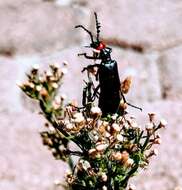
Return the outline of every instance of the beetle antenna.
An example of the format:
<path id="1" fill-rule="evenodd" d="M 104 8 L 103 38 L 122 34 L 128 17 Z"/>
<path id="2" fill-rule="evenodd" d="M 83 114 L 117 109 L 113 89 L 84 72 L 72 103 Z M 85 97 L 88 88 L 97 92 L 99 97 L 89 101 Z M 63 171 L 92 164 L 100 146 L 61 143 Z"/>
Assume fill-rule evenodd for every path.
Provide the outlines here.
<path id="1" fill-rule="evenodd" d="M 95 12 L 94 11 L 96 25 L 97 36 L 97 40 L 99 43 L 99 37 L 101 25 L 100 24 L 98 21 L 97 13 Z"/>
<path id="2" fill-rule="evenodd" d="M 93 42 L 94 44 L 93 36 L 91 32 L 82 25 L 78 25 L 74 27 L 77 28 L 81 28 L 87 32 L 90 36 L 92 44 Z"/>

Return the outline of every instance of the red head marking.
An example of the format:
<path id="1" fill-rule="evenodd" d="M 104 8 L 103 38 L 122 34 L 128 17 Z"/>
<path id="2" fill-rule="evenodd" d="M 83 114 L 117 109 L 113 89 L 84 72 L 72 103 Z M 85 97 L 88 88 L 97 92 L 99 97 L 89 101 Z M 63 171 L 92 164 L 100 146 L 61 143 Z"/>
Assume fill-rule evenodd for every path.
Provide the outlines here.
<path id="1" fill-rule="evenodd" d="M 99 46 L 95 49 L 100 50 L 101 50 L 105 48 L 106 46 L 104 43 L 100 42 Z"/>

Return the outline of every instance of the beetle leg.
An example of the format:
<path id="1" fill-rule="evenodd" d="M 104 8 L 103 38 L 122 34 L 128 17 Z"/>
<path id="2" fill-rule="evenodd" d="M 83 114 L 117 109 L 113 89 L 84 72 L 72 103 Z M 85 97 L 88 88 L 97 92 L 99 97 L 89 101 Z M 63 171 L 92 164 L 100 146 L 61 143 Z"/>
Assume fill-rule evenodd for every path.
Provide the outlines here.
<path id="1" fill-rule="evenodd" d="M 132 103 L 127 102 L 125 97 L 122 92 L 120 92 L 124 102 L 125 103 L 130 106 L 134 108 L 139 109 L 141 112 L 142 110 L 143 109 L 139 107 L 131 104 Z"/>
<path id="2" fill-rule="evenodd" d="M 140 110 L 141 112 L 142 110 L 143 109 L 139 107 L 131 104 L 127 102 L 126 103 L 126 104 L 132 107 Z"/>
<path id="3" fill-rule="evenodd" d="M 87 88 L 86 86 L 83 90 L 82 99 L 82 105 L 85 106 L 86 106 L 87 92 Z"/>
<path id="4" fill-rule="evenodd" d="M 84 72 L 85 70 L 89 71 L 87 70 L 91 69 L 95 67 L 99 67 L 101 65 L 99 64 L 95 64 L 91 65 L 87 65 L 89 66 L 83 68 L 82 72 Z"/>
<path id="5" fill-rule="evenodd" d="M 94 92 L 92 96 L 92 101 L 94 101 L 96 97 L 98 97 L 99 92 L 98 91 L 100 87 L 100 85 L 98 85 L 94 90 Z"/>
<path id="6" fill-rule="evenodd" d="M 97 59 L 102 59 L 98 57 L 89 56 L 85 53 L 81 53 L 77 55 L 79 56 L 83 56 L 88 59 L 92 59 L 96 60 Z"/>

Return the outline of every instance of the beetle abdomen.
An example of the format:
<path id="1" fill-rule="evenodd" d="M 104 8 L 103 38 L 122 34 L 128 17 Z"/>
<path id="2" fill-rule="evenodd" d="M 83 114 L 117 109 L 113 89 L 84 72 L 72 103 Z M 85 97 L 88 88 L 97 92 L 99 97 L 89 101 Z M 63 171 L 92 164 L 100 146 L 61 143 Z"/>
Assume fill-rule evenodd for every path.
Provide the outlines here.
<path id="1" fill-rule="evenodd" d="M 117 112 L 120 101 L 120 83 L 117 65 L 117 62 L 112 60 L 111 60 L 106 63 L 101 63 L 101 64 L 98 71 L 99 75 L 100 89 L 99 106 L 101 109 L 104 115 L 115 113 Z"/>

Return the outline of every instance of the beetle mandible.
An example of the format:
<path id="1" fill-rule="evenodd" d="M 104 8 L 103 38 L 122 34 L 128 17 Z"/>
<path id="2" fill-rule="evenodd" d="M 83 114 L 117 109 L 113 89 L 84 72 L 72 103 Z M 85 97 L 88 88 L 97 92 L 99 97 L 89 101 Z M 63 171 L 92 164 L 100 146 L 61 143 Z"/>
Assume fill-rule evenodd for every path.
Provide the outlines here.
<path id="1" fill-rule="evenodd" d="M 119 110 L 119 105 L 122 98 L 123 102 L 131 106 L 141 110 L 142 109 L 138 107 L 131 104 L 127 102 L 121 90 L 120 86 L 120 82 L 117 64 L 117 62 L 111 58 L 111 54 L 112 50 L 110 47 L 108 47 L 99 39 L 100 35 L 100 29 L 101 25 L 98 21 L 97 15 L 98 14 L 94 13 L 95 17 L 96 27 L 96 38 L 94 41 L 94 37 L 92 33 L 92 32 L 87 29 L 82 25 L 78 25 L 74 27 L 77 28 L 81 28 L 89 34 L 91 42 L 90 45 L 85 47 L 93 48 L 94 53 L 93 56 L 90 56 L 85 53 L 78 54 L 78 56 L 83 56 L 88 59 L 96 60 L 100 60 L 101 61 L 99 64 L 95 64 L 89 65 L 82 70 L 82 72 L 86 70 L 88 70 L 87 71 L 96 67 L 98 68 L 96 76 L 96 80 L 99 80 L 99 86 L 95 88 L 94 95 L 95 97 L 98 93 L 98 89 L 100 89 L 99 98 L 99 106 L 102 111 L 102 116 L 107 116 L 107 114 L 113 114 L 118 112 Z M 123 113 L 120 112 L 120 114 L 125 114 L 123 109 Z M 81 101 L 85 103 L 85 100 Z M 95 98 L 94 96 L 93 99 Z"/>

